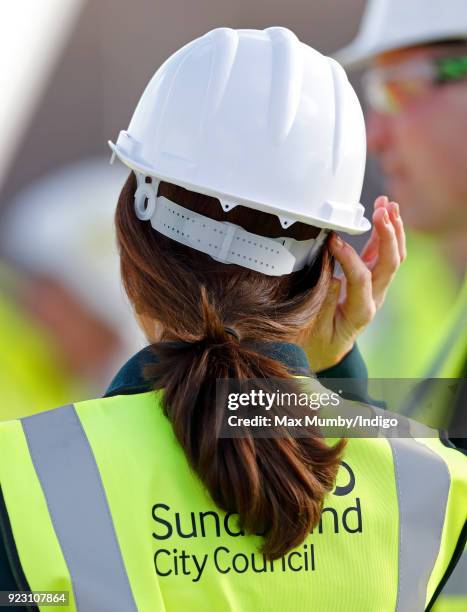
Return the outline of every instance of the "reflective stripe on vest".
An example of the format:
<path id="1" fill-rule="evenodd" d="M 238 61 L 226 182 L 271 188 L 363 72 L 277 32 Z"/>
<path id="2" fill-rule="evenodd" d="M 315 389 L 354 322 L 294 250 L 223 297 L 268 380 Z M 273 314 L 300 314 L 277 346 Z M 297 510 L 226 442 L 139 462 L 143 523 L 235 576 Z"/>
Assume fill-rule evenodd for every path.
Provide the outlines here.
<path id="1" fill-rule="evenodd" d="M 411 439 L 388 438 L 393 454 L 399 506 L 399 556 L 397 612 L 416 612 L 425 610 L 425 605 L 428 582 L 439 552 L 444 523 L 445 512 L 450 486 L 450 475 L 444 460 L 422 444 Z"/>
<path id="2" fill-rule="evenodd" d="M 136 608 L 111 517 L 106 497 L 92 450 L 73 405 L 64 407 L 22 419 L 22 423 L 32 460 L 45 497 L 53 525 L 71 576 L 77 608 L 89 612 L 106 610 L 112 601 L 112 611 L 130 612 Z"/>
<path id="3" fill-rule="evenodd" d="M 442 592 L 442 595 L 451 596 L 462 596 L 467 597 L 467 548 L 463 553 L 460 559 Z"/>

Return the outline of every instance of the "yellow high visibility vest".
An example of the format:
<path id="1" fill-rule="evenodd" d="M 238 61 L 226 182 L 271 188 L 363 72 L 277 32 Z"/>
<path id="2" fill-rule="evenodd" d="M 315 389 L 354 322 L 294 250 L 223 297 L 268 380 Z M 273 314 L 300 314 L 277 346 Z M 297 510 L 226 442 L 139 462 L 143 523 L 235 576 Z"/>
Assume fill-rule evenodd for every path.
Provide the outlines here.
<path id="1" fill-rule="evenodd" d="M 459 293 L 458 280 L 452 268 L 445 260 L 436 241 L 429 237 L 411 233 L 407 237 L 407 245 L 409 256 L 401 267 L 390 286 L 385 302 L 377 316 L 358 339 L 358 343 L 366 362 L 370 378 L 417 378 L 425 375 L 432 356 L 436 353 L 446 332 L 453 306 Z"/>
<path id="2" fill-rule="evenodd" d="M 437 353 L 428 373 L 428 377 L 453 378 L 464 377 L 467 359 L 467 276 L 460 294 L 451 315 L 445 336 L 440 343 Z M 462 612 L 467 610 L 467 549 L 465 549 L 458 564 L 446 585 L 445 589 L 433 608 L 433 612 Z M 446 417 L 450 422 L 454 415 L 450 414 Z M 446 405 L 445 409 L 452 411 L 452 407 Z"/>
<path id="3" fill-rule="evenodd" d="M 0 387 L 2 394 L 2 401 L 0 407 L 0 421 L 23 417 L 64 403 L 71 397 L 86 397 L 85 383 L 73 379 L 63 366 L 60 354 L 48 334 L 39 328 L 11 299 L 8 293 L 14 286 L 15 281 L 10 272 L 0 262 L 0 286 L 3 291 L 0 297 L 0 335 L 2 346 L 0 353 Z"/>
<path id="4" fill-rule="evenodd" d="M 66 590 L 71 596 L 67 610 L 131 612 L 230 610 L 234 612 L 266 611 L 295 612 L 306 610 L 360 612 L 415 612 L 425 610 L 444 579 L 467 532 L 467 457 L 436 439 L 349 439 L 334 491 L 326 497 L 320 523 L 301 545 L 277 561 L 269 561 L 257 550 L 262 538 L 241 532 L 235 515 L 220 511 L 190 467 L 161 406 L 162 391 L 84 401 L 23 419 L 0 423 L 0 485 L 22 571 L 31 590 Z M 44 604 L 40 610 L 57 610 Z"/>

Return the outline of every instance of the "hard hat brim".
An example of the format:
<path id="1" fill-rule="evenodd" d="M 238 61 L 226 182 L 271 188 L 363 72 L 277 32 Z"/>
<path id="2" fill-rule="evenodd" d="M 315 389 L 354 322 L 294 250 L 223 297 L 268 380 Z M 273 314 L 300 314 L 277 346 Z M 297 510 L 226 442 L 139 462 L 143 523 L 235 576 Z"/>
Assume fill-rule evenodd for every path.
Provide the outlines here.
<path id="1" fill-rule="evenodd" d="M 425 34 L 418 36 L 402 37 L 375 45 L 367 44 L 361 41 L 358 37 L 348 45 L 334 53 L 332 57 L 342 65 L 346 69 L 357 69 L 362 68 L 369 64 L 377 55 L 388 52 L 419 45 L 428 45 L 431 43 L 460 39 L 467 39 L 466 29 L 462 29 L 441 35 L 437 34 L 436 36 L 430 37 Z"/>
<path id="2" fill-rule="evenodd" d="M 324 229 L 328 229 L 345 232 L 351 235 L 358 235 L 367 232 L 371 227 L 370 221 L 364 217 L 361 220 L 360 225 L 351 225 L 336 223 L 317 216 L 292 215 L 268 203 L 255 201 L 243 198 L 236 195 L 220 192 L 201 185 L 181 180 L 177 177 L 165 175 L 157 171 L 157 169 L 136 161 L 123 153 L 119 147 L 114 143 L 108 140 L 108 144 L 115 156 L 124 164 L 132 170 L 143 174 L 147 176 L 151 176 L 163 181 L 175 184 L 186 189 L 225 201 L 233 203 L 232 209 L 235 205 L 242 205 L 249 208 L 282 217 L 291 217 L 295 223 L 297 221 L 302 223 Z"/>

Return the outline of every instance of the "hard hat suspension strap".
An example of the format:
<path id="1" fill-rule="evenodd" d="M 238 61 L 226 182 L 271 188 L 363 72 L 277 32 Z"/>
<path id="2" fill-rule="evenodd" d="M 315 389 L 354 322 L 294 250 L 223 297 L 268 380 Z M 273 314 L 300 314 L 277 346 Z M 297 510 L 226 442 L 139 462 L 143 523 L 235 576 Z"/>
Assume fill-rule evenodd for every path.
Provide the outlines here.
<path id="1" fill-rule="evenodd" d="M 319 251 L 329 230 L 322 229 L 316 238 L 300 241 L 289 237 L 269 238 L 252 233 L 233 223 L 217 221 L 183 207 L 162 196 L 156 197 L 159 181 L 153 178 L 151 183 L 146 183 L 144 176 L 138 173 L 138 185 L 135 195 L 135 212 L 139 220 L 150 220 L 152 228 L 169 238 L 206 254 L 223 263 L 233 263 L 272 276 L 280 276 L 299 270 L 311 264 Z"/>

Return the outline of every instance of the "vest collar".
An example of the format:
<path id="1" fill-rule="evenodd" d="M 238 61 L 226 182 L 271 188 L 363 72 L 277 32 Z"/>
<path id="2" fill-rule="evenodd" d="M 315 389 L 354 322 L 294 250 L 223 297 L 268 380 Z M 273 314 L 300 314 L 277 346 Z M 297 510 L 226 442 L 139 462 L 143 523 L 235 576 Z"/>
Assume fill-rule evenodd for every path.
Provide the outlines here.
<path id="1" fill-rule="evenodd" d="M 118 372 L 110 384 L 104 396 L 109 397 L 117 395 L 125 395 L 143 393 L 151 390 L 152 386 L 144 377 L 144 369 L 146 365 L 153 363 L 156 359 L 154 352 L 151 350 L 151 346 L 147 346 L 141 350 L 128 361 Z M 280 362 L 287 367 L 292 374 L 311 376 L 312 374 L 305 352 L 297 345 L 290 343 L 284 343 L 280 342 L 274 343 L 258 342 L 256 347 L 259 352 L 267 356 Z"/>

